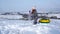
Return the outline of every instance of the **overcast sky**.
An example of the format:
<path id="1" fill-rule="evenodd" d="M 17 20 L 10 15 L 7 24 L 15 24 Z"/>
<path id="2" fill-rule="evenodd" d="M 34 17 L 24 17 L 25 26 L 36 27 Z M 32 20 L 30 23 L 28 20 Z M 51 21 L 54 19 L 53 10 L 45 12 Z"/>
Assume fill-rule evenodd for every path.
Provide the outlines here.
<path id="1" fill-rule="evenodd" d="M 30 10 L 34 5 L 37 9 L 37 10 L 41 11 L 39 10 L 54 10 L 52 9 L 56 10 L 60 10 L 60 0 L 0 0 L 0 12 L 7 11 L 26 11 Z"/>

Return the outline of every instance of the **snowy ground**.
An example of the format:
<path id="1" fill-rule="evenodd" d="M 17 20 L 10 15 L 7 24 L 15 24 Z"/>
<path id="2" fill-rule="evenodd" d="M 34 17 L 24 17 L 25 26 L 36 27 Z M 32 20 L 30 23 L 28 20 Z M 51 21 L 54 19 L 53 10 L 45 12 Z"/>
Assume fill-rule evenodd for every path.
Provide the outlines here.
<path id="1" fill-rule="evenodd" d="M 35 25 L 33 25 L 33 21 L 27 20 L 29 21 L 24 20 L 26 21 L 22 20 L 10 20 L 0 19 L 0 34 L 60 34 L 60 20 L 57 20 L 51 19 L 51 22 L 47 24 L 42 24 L 42 23 Z"/>

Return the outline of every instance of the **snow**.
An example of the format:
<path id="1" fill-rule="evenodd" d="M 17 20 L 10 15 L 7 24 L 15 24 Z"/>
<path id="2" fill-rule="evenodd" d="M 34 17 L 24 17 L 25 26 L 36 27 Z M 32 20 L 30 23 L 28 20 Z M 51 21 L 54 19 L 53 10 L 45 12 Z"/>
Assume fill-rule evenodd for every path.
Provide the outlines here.
<path id="1" fill-rule="evenodd" d="M 12 19 L 19 19 L 23 17 L 19 15 L 0 15 L 0 34 L 60 34 L 60 20 L 56 19 L 51 19 L 50 18 L 51 22 L 47 24 L 48 23 L 39 23 L 35 25 L 33 24 L 33 20 L 8 20 L 5 18 Z M 53 15 L 48 15 L 51 16 Z M 58 16 L 57 14 L 56 16 Z M 54 15 L 55 15 L 55 14 L 54 13 Z"/>
<path id="2" fill-rule="evenodd" d="M 33 19 L 32 21 L 30 20 L 26 21 L 28 20 L 7 20 L 3 19 L 2 21 L 0 18 L 0 34 L 60 34 L 60 20 L 51 19 L 51 22 L 47 24 L 45 23 L 41 23 L 34 25 L 33 24 Z"/>
<path id="3" fill-rule="evenodd" d="M 57 16 L 57 18 L 60 18 L 60 14 L 48 14 L 49 17 L 53 16 Z"/>
<path id="4" fill-rule="evenodd" d="M 20 15 L 0 15 L 0 19 L 18 19 L 23 17 Z"/>

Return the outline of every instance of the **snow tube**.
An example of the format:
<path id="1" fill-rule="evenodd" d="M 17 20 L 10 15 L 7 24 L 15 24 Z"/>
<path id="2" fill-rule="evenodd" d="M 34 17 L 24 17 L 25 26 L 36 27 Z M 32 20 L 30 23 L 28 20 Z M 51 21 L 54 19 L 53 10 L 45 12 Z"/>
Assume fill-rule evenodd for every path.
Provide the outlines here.
<path id="1" fill-rule="evenodd" d="M 39 23 L 50 23 L 50 19 L 43 19 L 43 18 L 39 20 Z"/>

